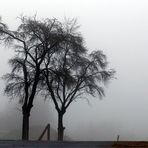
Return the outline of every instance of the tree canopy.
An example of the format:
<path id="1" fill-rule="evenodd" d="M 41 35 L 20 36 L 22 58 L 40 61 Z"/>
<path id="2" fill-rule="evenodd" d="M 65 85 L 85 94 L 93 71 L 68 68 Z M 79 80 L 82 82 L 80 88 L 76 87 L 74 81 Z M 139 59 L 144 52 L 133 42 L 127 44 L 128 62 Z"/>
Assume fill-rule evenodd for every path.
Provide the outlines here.
<path id="1" fill-rule="evenodd" d="M 58 48 L 62 49 L 57 52 L 56 51 L 50 59 L 47 55 L 44 61 L 45 65 L 43 71 L 43 80 L 41 86 L 44 91 L 49 98 L 51 97 L 54 103 L 56 109 L 58 113 L 58 117 L 59 121 L 58 126 L 59 131 L 58 132 L 58 140 L 63 140 L 63 130 L 64 130 L 62 118 L 70 104 L 77 99 L 86 96 L 87 94 L 93 96 L 93 97 L 97 95 L 100 97 L 104 96 L 104 84 L 108 82 L 114 75 L 114 70 L 108 68 L 108 63 L 106 57 L 103 52 L 99 50 L 88 53 L 88 51 L 84 44 L 83 38 L 80 33 L 78 33 L 76 29 L 71 29 L 71 27 L 77 28 L 75 22 L 70 22 L 70 27 L 66 27 L 69 33 L 70 31 L 71 33 L 65 41 L 60 43 Z"/>
<path id="2" fill-rule="evenodd" d="M 0 41 L 6 45 L 8 45 L 14 49 L 15 55 L 8 61 L 12 69 L 10 73 L 5 74 L 3 77 L 7 83 L 5 88 L 5 92 L 9 97 L 14 98 L 16 97 L 19 98 L 22 105 L 23 123 L 22 128 L 22 139 L 27 140 L 29 139 L 29 118 L 31 110 L 33 106 L 33 102 L 35 97 L 37 93 L 44 92 L 48 98 L 52 100 L 58 113 L 58 140 L 63 140 L 64 131 L 63 120 L 63 116 L 70 105 L 73 101 L 86 95 L 97 96 L 101 97 L 105 95 L 104 90 L 104 84 L 108 82 L 114 75 L 115 71 L 111 69 L 108 69 L 108 64 L 106 56 L 102 51 L 98 50 L 90 52 L 85 45 L 83 37 L 78 30 L 79 27 L 75 19 L 68 20 L 64 23 L 62 23 L 56 19 L 37 20 L 36 17 L 21 17 L 21 23 L 16 30 L 13 31 L 8 28 L 6 24 L 1 21 L 0 24 Z"/>

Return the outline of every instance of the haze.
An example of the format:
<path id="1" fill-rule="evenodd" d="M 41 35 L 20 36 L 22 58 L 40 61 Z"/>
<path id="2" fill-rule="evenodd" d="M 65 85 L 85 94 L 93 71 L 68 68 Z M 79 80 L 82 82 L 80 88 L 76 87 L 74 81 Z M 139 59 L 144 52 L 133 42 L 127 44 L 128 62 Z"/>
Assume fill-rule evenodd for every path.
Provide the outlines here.
<path id="1" fill-rule="evenodd" d="M 89 50 L 99 49 L 104 51 L 108 58 L 109 66 L 117 71 L 116 76 L 117 79 L 111 81 L 111 82 L 106 89 L 106 97 L 101 100 L 98 98 L 90 98 L 90 106 L 85 99 L 80 100 L 72 104 L 72 105 L 68 110 L 65 116 L 64 121 L 66 128 L 65 133 L 73 140 L 116 140 L 117 135 L 120 135 L 120 140 L 148 140 L 148 119 L 147 115 L 148 111 L 148 72 L 147 68 L 148 62 L 148 0 L 67 0 L 15 0 L 11 1 L 7 0 L 0 0 L 0 16 L 2 16 L 2 20 L 8 24 L 12 28 L 16 28 L 19 22 L 18 16 L 22 14 L 28 16 L 32 16 L 36 13 L 38 18 L 52 18 L 54 17 L 61 20 L 65 17 L 68 18 L 78 18 L 78 22 L 81 26 L 79 30 L 85 38 L 86 45 Z M 9 101 L 8 97 L 3 95 L 4 82 L 0 79 L 0 96 L 1 100 L 0 105 L 0 133 L 10 130 L 21 128 L 21 122 L 22 116 L 18 108 L 17 101 Z M 42 98 L 38 98 L 35 102 L 34 108 L 31 113 L 31 126 L 40 125 L 46 126 L 49 121 L 52 127 L 56 129 L 57 127 L 57 115 L 52 103 L 48 101 L 44 102 Z M 7 62 L 9 58 L 13 56 L 12 50 L 1 47 L 0 52 L 0 76 L 1 76 L 10 70 Z"/>

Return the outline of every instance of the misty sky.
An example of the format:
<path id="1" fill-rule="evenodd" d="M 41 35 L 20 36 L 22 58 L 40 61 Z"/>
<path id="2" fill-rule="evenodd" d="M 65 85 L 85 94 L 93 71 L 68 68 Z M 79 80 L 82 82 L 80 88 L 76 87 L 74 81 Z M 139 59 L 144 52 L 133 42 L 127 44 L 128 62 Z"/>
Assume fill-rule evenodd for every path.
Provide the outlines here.
<path id="1" fill-rule="evenodd" d="M 78 21 L 81 26 L 79 30 L 84 37 L 86 45 L 90 51 L 93 50 L 99 49 L 104 51 L 108 58 L 110 68 L 114 68 L 117 72 L 116 75 L 116 79 L 110 82 L 106 89 L 106 97 L 101 100 L 98 98 L 90 98 L 90 106 L 86 100 L 81 100 L 73 103 L 71 107 L 68 110 L 64 118 L 64 122 L 66 127 L 65 133 L 74 140 L 116 140 L 117 135 L 120 135 L 120 140 L 148 140 L 148 73 L 147 65 L 148 65 L 148 0 L 10 0 L 0 0 L 0 15 L 2 16 L 2 20 L 8 24 L 12 29 L 16 28 L 19 23 L 19 19 L 17 17 L 21 15 L 31 16 L 37 14 L 38 18 L 52 18 L 54 17 L 62 21 L 64 17 L 71 18 L 78 18 Z M 16 101 L 12 101 L 10 102 L 7 96 L 3 96 L 4 81 L 0 80 L 0 96 L 1 100 L 0 107 L 0 131 L 5 130 L 9 127 L 10 129 L 21 128 L 21 120 L 22 116 Z M 52 127 L 56 129 L 57 125 L 57 115 L 51 102 L 40 101 L 41 99 L 35 100 L 35 106 L 31 113 L 31 125 L 46 125 L 49 121 Z M 0 76 L 1 76 L 10 70 L 7 63 L 9 58 L 13 56 L 12 50 L 1 47 L 0 52 Z M 17 118 L 19 121 L 15 122 Z"/>

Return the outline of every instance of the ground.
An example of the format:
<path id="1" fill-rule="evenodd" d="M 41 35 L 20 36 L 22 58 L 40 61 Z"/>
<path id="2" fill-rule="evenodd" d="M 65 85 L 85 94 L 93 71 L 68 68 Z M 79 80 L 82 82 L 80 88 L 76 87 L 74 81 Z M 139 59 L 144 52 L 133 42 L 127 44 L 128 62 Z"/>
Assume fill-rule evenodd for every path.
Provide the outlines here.
<path id="1" fill-rule="evenodd" d="M 0 148 L 148 148 L 148 142 L 141 142 L 135 141 L 137 142 L 129 141 L 121 141 L 117 142 L 109 141 L 66 141 L 62 142 L 52 141 L 30 141 L 12 140 L 0 140 Z"/>

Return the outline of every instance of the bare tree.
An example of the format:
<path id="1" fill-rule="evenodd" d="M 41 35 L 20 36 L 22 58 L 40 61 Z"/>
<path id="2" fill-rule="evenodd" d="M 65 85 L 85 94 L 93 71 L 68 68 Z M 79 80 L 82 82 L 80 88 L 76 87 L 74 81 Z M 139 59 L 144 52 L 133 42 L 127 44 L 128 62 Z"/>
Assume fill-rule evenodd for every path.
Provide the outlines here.
<path id="1" fill-rule="evenodd" d="M 77 99 L 87 95 L 96 96 L 94 95 L 104 96 L 104 84 L 113 77 L 115 70 L 108 70 L 108 64 L 105 56 L 102 51 L 98 50 L 99 51 L 93 51 L 89 55 L 84 45 L 82 36 L 76 32 L 76 25 L 74 21 L 73 22 L 68 23 L 65 30 L 69 33 L 69 37 L 63 42 L 58 46 L 63 50 L 59 50 L 59 52 L 54 53 L 51 59 L 47 55 L 44 61 L 45 67 L 42 71 L 43 75 L 42 87 L 45 91 L 45 94 L 48 90 L 47 98 L 50 95 L 53 102 L 56 110 L 58 114 L 58 140 L 63 140 L 65 126 L 64 128 L 63 123 L 63 117 L 71 103 Z"/>
<path id="2" fill-rule="evenodd" d="M 21 23 L 18 27 L 17 30 L 13 31 L 8 29 L 7 25 L 1 22 L 0 25 L 0 41 L 6 45 L 11 45 L 8 47 L 13 47 L 14 51 L 15 51 L 15 55 L 9 62 L 12 68 L 12 71 L 3 77 L 7 82 L 5 89 L 5 92 L 10 98 L 19 97 L 22 104 L 22 112 L 23 116 L 22 129 L 22 139 L 24 140 L 28 140 L 29 138 L 29 118 L 31 110 L 33 106 L 33 102 L 37 91 L 37 87 L 40 80 L 41 68 L 43 64 L 46 55 L 47 53 L 49 58 L 52 54 L 58 50 L 58 44 L 64 40 L 65 36 L 64 32 L 63 31 L 61 23 L 55 19 L 47 19 L 40 21 L 36 19 L 36 17 L 31 18 L 21 17 Z"/>

